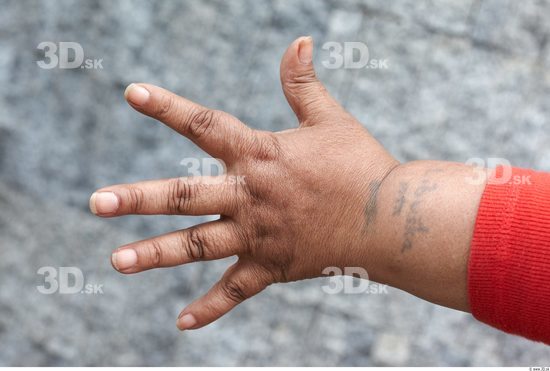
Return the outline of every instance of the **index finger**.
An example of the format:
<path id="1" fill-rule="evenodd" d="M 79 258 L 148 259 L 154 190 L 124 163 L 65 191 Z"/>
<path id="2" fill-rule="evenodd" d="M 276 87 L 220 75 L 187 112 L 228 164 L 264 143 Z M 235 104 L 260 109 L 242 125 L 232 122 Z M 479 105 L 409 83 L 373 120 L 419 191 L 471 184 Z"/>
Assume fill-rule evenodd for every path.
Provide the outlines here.
<path id="1" fill-rule="evenodd" d="M 210 109 L 188 100 L 162 88 L 153 85 L 139 83 L 141 84 L 130 84 L 125 91 L 125 97 L 131 106 L 138 111 L 162 122 L 179 133 L 187 137 L 208 153 L 214 157 L 230 161 L 242 155 L 244 150 L 251 147 L 254 142 L 254 131 L 233 116 L 222 111 Z"/>

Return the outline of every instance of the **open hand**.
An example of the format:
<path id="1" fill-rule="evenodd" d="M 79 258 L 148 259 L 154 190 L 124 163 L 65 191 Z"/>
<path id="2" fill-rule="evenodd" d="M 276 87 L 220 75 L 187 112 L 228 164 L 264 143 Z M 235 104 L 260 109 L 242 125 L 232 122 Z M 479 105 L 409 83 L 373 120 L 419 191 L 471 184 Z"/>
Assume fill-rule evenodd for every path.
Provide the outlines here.
<path id="1" fill-rule="evenodd" d="M 191 140 L 215 158 L 222 159 L 227 167 L 227 174 L 214 177 L 167 179 L 112 186 L 98 190 L 90 199 L 90 208 L 97 216 L 110 217 L 132 214 L 221 215 L 220 219 L 118 248 L 112 255 L 112 265 L 122 273 L 134 273 L 154 268 L 175 266 L 205 260 L 219 259 L 236 255 L 240 258 L 210 291 L 183 310 L 176 325 L 182 330 L 199 328 L 217 319 L 246 299 L 258 293 L 272 283 L 319 277 L 325 267 L 357 266 L 357 261 L 366 256 L 373 264 L 382 257 L 371 244 L 376 230 L 368 225 L 376 213 L 376 195 L 383 180 L 399 163 L 348 113 L 331 97 L 316 77 L 312 62 L 313 45 L 311 38 L 299 38 L 290 45 L 283 57 L 280 70 L 283 91 L 299 122 L 299 128 L 275 133 L 251 129 L 230 114 L 206 108 L 158 87 L 146 84 L 133 84 L 124 92 L 129 104 L 140 112 L 157 119 Z M 233 176 L 244 176 L 244 182 L 234 180 Z"/>

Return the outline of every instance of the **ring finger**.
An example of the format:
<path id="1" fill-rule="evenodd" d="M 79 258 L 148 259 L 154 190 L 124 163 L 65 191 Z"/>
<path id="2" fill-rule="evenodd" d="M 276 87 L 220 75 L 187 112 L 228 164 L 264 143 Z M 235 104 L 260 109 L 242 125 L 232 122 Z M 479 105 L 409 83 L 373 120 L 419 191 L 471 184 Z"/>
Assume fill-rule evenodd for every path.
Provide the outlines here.
<path id="1" fill-rule="evenodd" d="M 237 224 L 228 218 L 202 224 L 186 229 L 129 244 L 114 251 L 111 259 L 113 267 L 121 273 L 135 273 L 150 269 L 164 267 L 170 267 L 197 261 L 221 259 L 241 253 L 245 250 L 244 240 L 240 234 Z"/>

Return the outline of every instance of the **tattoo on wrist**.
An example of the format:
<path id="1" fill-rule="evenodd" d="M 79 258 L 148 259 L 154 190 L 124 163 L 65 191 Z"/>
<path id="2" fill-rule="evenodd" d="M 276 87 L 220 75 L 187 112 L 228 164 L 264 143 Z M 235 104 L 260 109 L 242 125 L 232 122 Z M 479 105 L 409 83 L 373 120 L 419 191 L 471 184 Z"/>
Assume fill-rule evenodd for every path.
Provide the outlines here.
<path id="1" fill-rule="evenodd" d="M 378 194 L 382 184 L 386 179 L 386 178 L 401 164 L 397 163 L 392 166 L 380 180 L 374 181 L 369 184 L 368 189 L 368 199 L 365 208 L 365 215 L 366 229 L 368 229 L 370 225 L 374 223 L 377 214 L 378 208 Z"/>
<path id="2" fill-rule="evenodd" d="M 405 196 L 408 189 L 409 184 L 406 182 L 400 182 L 399 187 L 398 195 L 396 201 L 394 205 L 392 216 L 396 216 L 400 215 L 403 208 L 405 204 L 406 199 Z"/>
<path id="3" fill-rule="evenodd" d="M 430 193 L 435 191 L 438 187 L 438 183 L 426 177 L 431 173 L 444 171 L 441 169 L 429 169 L 424 174 L 424 176 L 412 194 L 412 200 L 407 200 L 406 195 L 410 185 L 406 182 L 401 182 L 393 211 L 393 216 L 400 216 L 402 211 L 406 209 L 405 223 L 403 237 L 403 241 L 401 249 L 402 253 L 413 248 L 414 241 L 418 235 L 427 233 L 431 230 L 425 224 L 420 210 L 425 200 L 425 196 Z"/>
<path id="4" fill-rule="evenodd" d="M 373 223 L 376 217 L 378 205 L 378 194 L 382 181 L 375 181 L 370 183 L 368 188 L 369 196 L 365 209 L 365 213 L 366 225 L 367 228 Z"/>

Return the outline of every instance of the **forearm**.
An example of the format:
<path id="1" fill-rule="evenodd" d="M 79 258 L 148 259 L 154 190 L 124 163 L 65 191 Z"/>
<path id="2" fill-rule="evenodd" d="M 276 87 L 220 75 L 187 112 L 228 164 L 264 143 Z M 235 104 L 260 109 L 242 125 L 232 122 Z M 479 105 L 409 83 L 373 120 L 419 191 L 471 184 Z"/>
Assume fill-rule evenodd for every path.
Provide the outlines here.
<path id="1" fill-rule="evenodd" d="M 379 254 L 383 267 L 369 267 L 368 256 L 364 256 L 363 266 L 367 266 L 374 280 L 399 288 L 432 302 L 460 310 L 469 311 L 467 288 L 467 270 L 470 244 L 473 233 L 478 206 L 485 184 L 478 169 L 463 164 L 437 161 L 417 161 L 401 165 L 389 174 L 380 187 L 377 196 L 378 209 L 374 223 L 368 228 L 373 234 L 371 245 Z"/>

